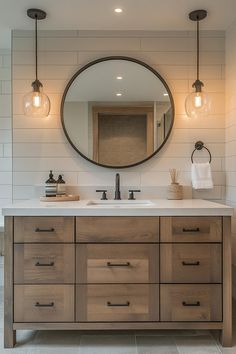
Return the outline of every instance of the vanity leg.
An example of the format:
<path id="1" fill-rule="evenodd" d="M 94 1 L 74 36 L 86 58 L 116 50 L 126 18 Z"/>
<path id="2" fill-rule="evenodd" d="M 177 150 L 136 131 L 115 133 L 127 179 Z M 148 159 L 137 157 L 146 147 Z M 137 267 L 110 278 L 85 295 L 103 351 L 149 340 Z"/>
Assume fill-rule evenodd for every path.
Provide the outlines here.
<path id="1" fill-rule="evenodd" d="M 11 348 L 15 346 L 16 340 L 16 332 L 13 328 L 13 300 L 14 302 L 13 293 L 13 221 L 13 217 L 7 216 L 4 221 L 4 225 L 5 229 L 4 234 L 5 249 L 4 260 L 4 348 Z"/>
<path id="2" fill-rule="evenodd" d="M 223 217 L 223 327 L 221 335 L 221 343 L 223 347 L 228 347 L 232 346 L 232 270 L 231 239 L 231 217 Z"/>

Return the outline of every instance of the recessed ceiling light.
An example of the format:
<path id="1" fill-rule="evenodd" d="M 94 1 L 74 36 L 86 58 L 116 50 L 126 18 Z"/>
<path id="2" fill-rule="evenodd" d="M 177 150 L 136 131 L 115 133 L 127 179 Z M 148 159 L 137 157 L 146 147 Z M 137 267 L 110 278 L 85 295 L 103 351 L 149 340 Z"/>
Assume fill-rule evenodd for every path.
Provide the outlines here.
<path id="1" fill-rule="evenodd" d="M 115 8 L 114 12 L 115 10 L 115 13 L 122 13 L 123 11 L 123 9 L 121 8 Z"/>
<path id="2" fill-rule="evenodd" d="M 117 76 L 116 79 L 118 80 L 122 80 L 124 78 L 121 76 Z"/>
<path id="3" fill-rule="evenodd" d="M 168 93 L 164 93 L 163 96 L 169 96 Z"/>
<path id="4" fill-rule="evenodd" d="M 116 93 L 116 96 L 122 96 L 122 93 Z"/>

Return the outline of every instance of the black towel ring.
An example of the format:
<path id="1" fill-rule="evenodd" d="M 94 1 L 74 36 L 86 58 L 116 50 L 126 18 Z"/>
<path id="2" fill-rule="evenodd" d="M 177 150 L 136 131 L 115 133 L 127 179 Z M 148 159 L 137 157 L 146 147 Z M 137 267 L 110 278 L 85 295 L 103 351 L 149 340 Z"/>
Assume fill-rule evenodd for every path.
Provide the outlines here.
<path id="1" fill-rule="evenodd" d="M 191 161 L 193 164 L 193 156 L 196 150 L 202 150 L 203 148 L 207 150 L 209 154 L 210 158 L 209 159 L 209 163 L 211 163 L 212 157 L 209 149 L 205 147 L 203 142 L 201 141 L 197 141 L 195 144 L 195 148 L 192 153 L 191 156 Z"/>

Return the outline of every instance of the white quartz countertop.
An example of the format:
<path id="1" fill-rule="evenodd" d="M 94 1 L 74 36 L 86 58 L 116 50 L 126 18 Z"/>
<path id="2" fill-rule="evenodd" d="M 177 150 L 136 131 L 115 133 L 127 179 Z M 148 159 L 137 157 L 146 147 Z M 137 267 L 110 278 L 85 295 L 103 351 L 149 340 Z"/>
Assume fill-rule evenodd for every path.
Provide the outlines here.
<path id="1" fill-rule="evenodd" d="M 231 216 L 233 213 L 233 208 L 222 204 L 198 199 L 172 200 L 166 200 L 162 199 L 150 201 L 153 202 L 148 205 L 135 204 L 111 205 L 107 205 L 106 200 L 102 206 L 92 205 L 89 200 L 85 200 L 70 202 L 41 202 L 35 199 L 13 204 L 3 208 L 2 212 L 4 216 L 182 216 Z"/>

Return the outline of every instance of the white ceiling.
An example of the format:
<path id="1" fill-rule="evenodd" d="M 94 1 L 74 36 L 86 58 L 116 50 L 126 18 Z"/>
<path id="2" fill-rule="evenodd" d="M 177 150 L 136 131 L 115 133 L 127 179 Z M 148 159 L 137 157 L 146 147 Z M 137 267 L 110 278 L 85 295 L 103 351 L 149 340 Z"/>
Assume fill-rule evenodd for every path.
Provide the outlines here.
<path id="1" fill-rule="evenodd" d="M 202 29 L 213 30 L 225 30 L 233 21 L 236 17 L 236 0 L 0 0 L 0 39 L 5 36 L 5 31 L 12 29 L 32 29 L 32 21 L 26 17 L 26 9 L 32 7 L 37 7 L 46 11 L 48 16 L 43 25 L 43 29 L 52 29 L 56 30 L 61 29 L 108 30 L 190 30 L 193 28 L 192 24 L 188 19 L 188 12 L 201 8 L 208 10 L 209 16 L 202 24 Z M 121 14 L 115 14 L 113 10 L 117 7 L 121 7 L 125 11 Z"/>

